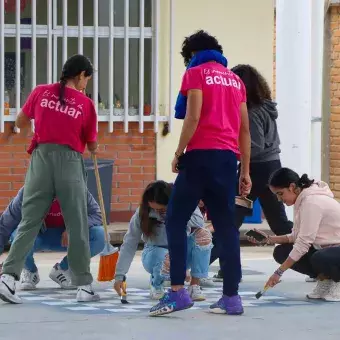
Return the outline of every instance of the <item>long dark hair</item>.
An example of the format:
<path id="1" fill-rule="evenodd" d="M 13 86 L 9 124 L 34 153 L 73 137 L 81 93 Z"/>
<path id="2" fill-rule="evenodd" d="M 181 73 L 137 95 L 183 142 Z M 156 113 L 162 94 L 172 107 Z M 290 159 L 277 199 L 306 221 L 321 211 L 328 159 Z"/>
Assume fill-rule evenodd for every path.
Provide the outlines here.
<path id="1" fill-rule="evenodd" d="M 173 185 L 164 181 L 159 180 L 151 183 L 146 187 L 142 196 L 139 212 L 141 223 L 141 227 L 143 234 L 149 237 L 153 234 L 155 226 L 157 222 L 153 219 L 149 219 L 149 214 L 151 209 L 149 206 L 149 202 L 154 202 L 161 205 L 166 206 L 168 205 L 169 200 L 171 193 Z"/>
<path id="2" fill-rule="evenodd" d="M 293 183 L 295 184 L 297 188 L 304 189 L 309 188 L 314 182 L 314 180 L 309 179 L 307 174 L 303 174 L 301 177 L 294 171 L 288 168 L 282 168 L 277 170 L 270 176 L 269 183 L 270 186 L 278 188 L 289 188 L 289 186 Z"/>
<path id="3" fill-rule="evenodd" d="M 244 84 L 246 88 L 247 96 L 247 105 L 249 110 L 254 107 L 262 104 L 264 100 L 272 100 L 271 91 L 269 86 L 267 82 L 263 76 L 253 66 L 242 64 L 232 67 L 231 71 L 238 75 Z"/>
<path id="4" fill-rule="evenodd" d="M 181 54 L 184 60 L 185 67 L 189 65 L 193 53 L 205 50 L 214 50 L 219 52 L 223 55 L 223 49 L 216 38 L 203 30 L 199 30 L 190 36 L 185 38 L 182 44 L 182 49 Z"/>
<path id="5" fill-rule="evenodd" d="M 68 80 L 73 79 L 78 76 L 83 72 L 84 72 L 85 77 L 90 77 L 93 73 L 93 67 L 91 62 L 88 58 L 83 55 L 74 55 L 68 59 L 65 63 L 63 67 L 62 72 L 60 79 L 59 99 L 61 106 L 65 106 L 65 97 L 64 99 L 65 91 L 65 87 Z"/>

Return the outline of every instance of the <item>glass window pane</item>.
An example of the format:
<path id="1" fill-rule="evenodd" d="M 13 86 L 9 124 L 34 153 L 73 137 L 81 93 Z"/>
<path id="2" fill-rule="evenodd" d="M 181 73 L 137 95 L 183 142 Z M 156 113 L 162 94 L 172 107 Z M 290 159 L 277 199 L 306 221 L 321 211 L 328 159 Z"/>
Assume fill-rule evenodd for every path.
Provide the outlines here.
<path id="1" fill-rule="evenodd" d="M 150 39 L 145 39 L 144 54 L 144 111 L 145 115 L 148 115 L 151 109 L 151 92 L 152 86 L 151 88 L 152 82 L 152 40 Z"/>
<path id="2" fill-rule="evenodd" d="M 139 21 L 140 13 L 140 1 L 138 0 L 130 0 L 129 3 L 129 26 L 132 27 L 139 27 L 140 25 L 140 19 Z"/>
<path id="3" fill-rule="evenodd" d="M 114 104 L 116 109 L 120 109 L 124 108 L 124 39 L 115 39 L 114 42 L 114 95 L 115 93 Z M 116 114 L 122 114 L 119 110 L 115 110 Z"/>
<path id="4" fill-rule="evenodd" d="M 78 26 L 78 0 L 68 0 L 67 5 L 67 25 L 70 26 Z M 87 18 L 92 16 L 93 17 L 93 5 L 91 8 L 91 4 L 94 2 L 91 0 L 84 0 L 84 6 L 83 4 L 84 14 L 84 25 L 93 25 L 93 18 L 91 22 L 90 24 L 87 20 L 87 22 L 85 22 Z M 63 0 L 57 0 L 57 25 L 63 26 Z"/>
<path id="5" fill-rule="evenodd" d="M 4 79 L 5 85 L 5 97 L 5 101 L 9 101 L 10 107 L 15 109 L 16 103 L 16 55 L 15 38 L 5 38 L 5 81 Z M 25 84 L 22 84 L 22 89 Z"/>
<path id="6" fill-rule="evenodd" d="M 129 0 L 129 27 L 140 27 L 140 0 Z M 114 0 L 115 10 L 115 16 L 114 18 L 115 22 L 115 26 L 120 26 L 118 27 L 124 26 L 124 0 Z M 145 7 L 144 14 L 145 18 L 144 27 L 151 27 L 152 7 L 152 0 L 145 0 L 144 3 Z"/>
<path id="7" fill-rule="evenodd" d="M 109 90 L 110 92 L 109 85 L 109 58 L 112 57 L 109 53 L 109 38 L 100 38 L 99 41 L 99 49 L 98 54 L 99 58 L 98 81 L 98 86 L 99 92 L 98 99 L 99 109 L 109 109 Z"/>
<path id="8" fill-rule="evenodd" d="M 114 26 L 119 27 L 125 26 L 124 25 L 124 12 L 125 14 L 124 7 L 124 0 L 115 0 L 114 3 Z"/>
<path id="9" fill-rule="evenodd" d="M 36 81 L 37 85 L 40 84 L 46 84 L 47 82 L 47 69 L 48 65 L 47 60 L 47 39 L 45 38 L 38 38 L 37 40 L 36 61 Z"/>
<path id="10" fill-rule="evenodd" d="M 145 20 L 144 26 L 147 27 L 151 27 L 152 25 L 152 0 L 145 0 L 145 16 L 144 20 Z"/>
<path id="11" fill-rule="evenodd" d="M 83 22 L 84 26 L 92 26 L 94 25 L 94 21 L 93 19 L 94 15 L 93 8 L 93 0 L 83 0 Z M 109 0 L 98 0 L 99 4 L 99 9 L 101 6 L 101 4 L 106 2 Z M 78 6 L 76 3 L 75 6 L 77 9 L 78 12 Z M 73 0 L 68 0 L 71 1 L 75 1 Z M 99 15 L 99 19 L 100 21 L 100 17 Z M 75 24 L 78 25 L 78 24 L 79 23 Z"/>
<path id="12" fill-rule="evenodd" d="M 133 115 L 137 115 L 139 106 L 139 72 L 139 39 L 129 39 L 129 111 Z"/>

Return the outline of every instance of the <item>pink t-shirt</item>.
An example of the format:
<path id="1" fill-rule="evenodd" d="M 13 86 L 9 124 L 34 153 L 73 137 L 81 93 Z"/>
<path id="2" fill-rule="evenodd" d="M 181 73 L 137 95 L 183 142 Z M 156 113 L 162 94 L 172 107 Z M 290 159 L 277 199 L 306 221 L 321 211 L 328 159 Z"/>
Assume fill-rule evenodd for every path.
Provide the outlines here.
<path id="1" fill-rule="evenodd" d="M 45 224 L 47 228 L 58 228 L 65 227 L 65 224 L 60 205 L 59 201 L 56 199 L 54 199 L 49 211 L 45 218 Z"/>
<path id="2" fill-rule="evenodd" d="M 202 90 L 203 94 L 203 102 L 201 114 L 197 129 L 194 134 L 187 147 L 187 151 L 198 149 L 207 149 L 230 150 L 239 155 L 238 139 L 241 121 L 240 110 L 241 103 L 246 102 L 246 91 L 243 83 L 238 76 L 222 65 L 215 62 L 210 62 L 188 69 L 184 75 L 181 88 L 181 93 L 186 96 L 188 91 L 195 89 Z"/>
<path id="3" fill-rule="evenodd" d="M 73 88 L 65 87 L 65 100 L 66 104 L 63 108 L 59 100 L 59 95 L 60 83 L 54 84 L 37 86 L 31 93 L 23 107 L 22 110 L 30 119 L 34 119 L 35 127 L 35 133 L 28 151 L 30 153 L 39 144 L 48 144 L 46 143 L 65 145 L 78 152 L 83 153 L 87 142 L 95 142 L 97 138 L 97 116 L 94 105 L 92 100 L 82 93 Z"/>

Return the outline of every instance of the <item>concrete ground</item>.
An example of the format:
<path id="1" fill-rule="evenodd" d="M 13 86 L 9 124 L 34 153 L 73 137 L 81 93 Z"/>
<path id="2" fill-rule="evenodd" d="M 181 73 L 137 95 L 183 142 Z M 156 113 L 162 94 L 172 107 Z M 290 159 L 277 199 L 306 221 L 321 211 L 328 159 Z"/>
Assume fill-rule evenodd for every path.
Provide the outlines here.
<path id="1" fill-rule="evenodd" d="M 314 283 L 305 283 L 305 277 L 290 271 L 286 273 L 281 283 L 260 300 L 255 300 L 254 295 L 263 285 L 268 277 L 277 267 L 271 257 L 272 247 L 246 247 L 242 249 L 243 273 L 243 282 L 240 288 L 245 307 L 245 315 L 238 317 L 231 317 L 224 315 L 212 315 L 207 312 L 208 305 L 219 298 L 221 284 L 216 282 L 216 287 L 204 289 L 209 302 L 196 303 L 194 309 L 156 318 L 148 317 L 148 309 L 155 302 L 148 300 L 148 277 L 141 264 L 139 251 L 136 255 L 128 276 L 128 297 L 129 305 L 122 305 L 116 295 L 111 291 L 112 283 L 95 283 L 95 287 L 101 294 L 102 302 L 94 304 L 77 304 L 74 299 L 75 291 L 62 291 L 47 277 L 51 268 L 64 254 L 51 253 L 37 254 L 36 259 L 41 279 L 38 290 L 22 296 L 24 300 L 24 305 L 11 305 L 0 302 L 0 339 L 24 339 L 28 340 L 39 339 L 57 340 L 80 339 L 119 339 L 126 340 L 133 339 L 144 340 L 201 339 L 208 340 L 225 339 L 260 340 L 273 339 L 277 340 L 298 339 L 302 340 L 325 339 L 340 339 L 339 317 L 340 313 L 340 303 L 310 302 L 305 299 L 305 293 L 313 289 Z M 97 276 L 98 262 L 99 258 L 94 258 L 92 265 L 93 274 Z M 218 269 L 214 264 L 211 268 L 212 273 Z M 0 262 L 5 258 L 1 256 Z"/>

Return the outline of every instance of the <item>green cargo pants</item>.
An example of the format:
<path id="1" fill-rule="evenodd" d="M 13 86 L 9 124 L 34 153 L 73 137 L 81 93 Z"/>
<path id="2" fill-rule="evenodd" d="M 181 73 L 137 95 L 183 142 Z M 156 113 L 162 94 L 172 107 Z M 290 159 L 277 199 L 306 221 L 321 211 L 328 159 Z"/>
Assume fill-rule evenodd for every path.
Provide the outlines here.
<path id="1" fill-rule="evenodd" d="M 66 146 L 53 144 L 41 144 L 32 152 L 31 161 L 26 175 L 22 207 L 22 219 L 18 227 L 18 233 L 12 245 L 8 256 L 3 266 L 3 273 L 13 275 L 18 281 L 27 255 L 33 246 L 44 219 L 49 210 L 53 200 L 56 196 L 60 204 L 69 238 L 68 259 L 73 284 L 78 286 L 91 284 L 93 280 L 90 270 L 90 261 L 89 238 L 87 214 L 86 175 L 82 155 Z"/>

